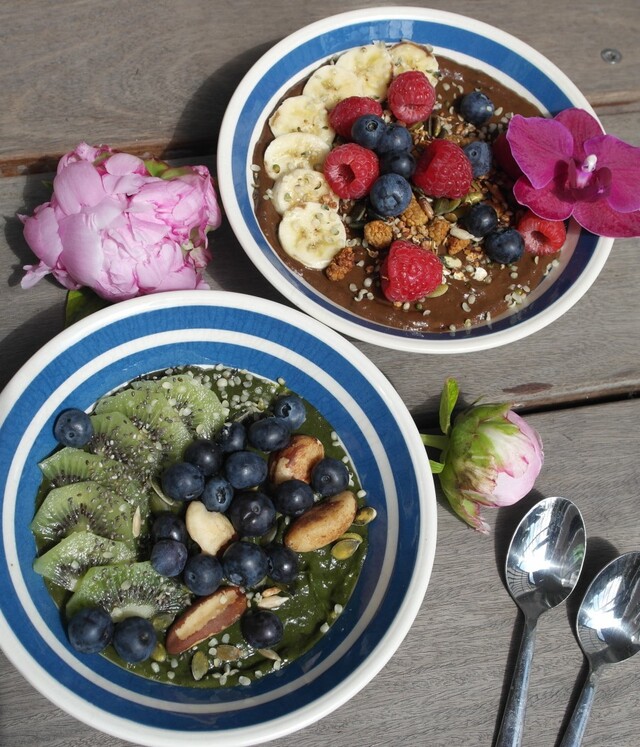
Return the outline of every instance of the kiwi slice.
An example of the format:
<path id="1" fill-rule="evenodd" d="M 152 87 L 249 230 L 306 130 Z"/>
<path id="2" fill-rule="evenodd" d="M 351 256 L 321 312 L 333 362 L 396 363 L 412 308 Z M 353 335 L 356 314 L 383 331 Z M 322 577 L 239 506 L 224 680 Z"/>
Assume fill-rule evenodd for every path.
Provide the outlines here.
<path id="1" fill-rule="evenodd" d="M 34 571 L 64 588 L 73 591 L 78 581 L 90 567 L 108 564 L 131 563 L 136 560 L 136 553 L 128 543 L 105 538 L 88 531 L 75 531 L 35 560 L 33 566 Z"/>
<path id="2" fill-rule="evenodd" d="M 154 380 L 142 380 L 131 383 L 133 388 L 150 392 L 162 392 L 172 406 L 176 409 L 191 432 L 201 438 L 211 438 L 223 424 L 228 414 L 215 393 L 210 387 L 204 384 L 200 378 L 190 374 L 177 374 L 165 376 Z"/>
<path id="3" fill-rule="evenodd" d="M 126 541 L 130 544 L 141 534 L 144 518 L 139 507 L 134 506 L 119 495 L 98 482 L 90 481 L 83 481 L 55 488 L 48 493 L 31 523 L 31 530 L 40 539 L 51 542 L 60 540 L 77 530 L 88 530 L 106 539 Z"/>
<path id="4" fill-rule="evenodd" d="M 96 414 L 90 417 L 93 427 L 93 436 L 87 445 L 86 449 L 95 454 L 99 454 L 121 463 L 136 474 L 141 475 L 146 479 L 158 470 L 162 456 L 162 452 L 157 443 L 153 441 L 149 435 L 139 428 L 124 414 L 115 411 Z"/>
<path id="5" fill-rule="evenodd" d="M 109 612 L 115 622 L 125 618 L 136 615 L 151 619 L 161 616 L 171 618 L 184 609 L 190 602 L 191 596 L 186 586 L 176 580 L 162 576 L 156 572 L 148 561 L 125 565 L 109 565 L 90 568 L 81 579 L 66 606 L 66 614 L 68 618 L 84 607 L 99 606 Z"/>
<path id="6" fill-rule="evenodd" d="M 114 412 L 121 413 L 159 445 L 164 455 L 163 465 L 181 460 L 183 450 L 192 439 L 192 435 L 175 407 L 171 406 L 162 390 L 155 388 L 151 390 L 130 388 L 102 398 L 96 403 L 95 414 Z"/>
<path id="7" fill-rule="evenodd" d="M 148 488 L 135 479 L 125 465 L 102 455 L 94 454 L 70 447 L 63 447 L 38 464 L 45 477 L 54 487 L 87 481 L 95 482 L 120 495 L 133 505 L 139 507 L 144 517 L 148 512 L 149 495 Z"/>

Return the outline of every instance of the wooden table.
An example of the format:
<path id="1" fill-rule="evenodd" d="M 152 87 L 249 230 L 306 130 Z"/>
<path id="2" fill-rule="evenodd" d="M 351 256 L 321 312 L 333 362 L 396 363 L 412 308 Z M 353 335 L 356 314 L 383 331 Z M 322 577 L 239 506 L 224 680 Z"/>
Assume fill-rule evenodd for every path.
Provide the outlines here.
<path id="1" fill-rule="evenodd" d="M 530 689 L 524 745 L 546 747 L 557 744 L 586 672 L 572 628 L 581 594 L 597 570 L 616 554 L 640 548 L 638 438 L 640 363 L 640 239 L 616 241 L 608 263 L 589 293 L 559 321 L 519 343 L 481 353 L 439 357 L 405 354 L 356 343 L 392 381 L 421 427 L 433 425 L 441 383 L 448 374 L 458 377 L 465 399 L 512 400 L 542 435 L 547 460 L 533 493 L 513 508 L 486 513 L 495 532 L 488 538 L 467 529 L 440 503 L 437 556 L 428 592 L 411 632 L 385 669 L 353 700 L 303 732 L 273 742 L 280 747 L 298 745 L 476 747 L 494 741 L 521 633 L 521 620 L 504 587 L 501 573 L 510 536 L 523 513 L 541 497 L 560 494 L 575 500 L 585 517 L 589 541 L 581 587 L 566 604 L 541 618 Z M 21 266 L 32 259 L 15 213 L 28 212 L 47 197 L 42 181 L 62 154 L 84 139 L 139 153 L 148 152 L 213 165 L 217 132 L 229 97 L 250 65 L 277 40 L 313 20 L 364 4 L 347 0 L 327 0 L 324 4 L 270 0 L 268 13 L 256 0 L 221 4 L 202 0 L 125 2 L 121 0 L 48 2 L 5 0 L 0 8 L 0 91 L 0 202 L 5 228 L 0 244 L 5 279 L 0 301 L 1 388 L 36 350 L 63 328 L 64 291 L 48 280 L 28 291 L 20 289 Z M 640 6 L 636 0 L 553 2 L 450 0 L 446 8 L 498 26 L 537 48 L 571 77 L 595 107 L 607 131 L 640 146 Z M 125 746 L 126 742 L 101 734 L 51 705 L 0 655 L 0 744 L 11 747 Z M 640 741 L 639 661 L 631 660 L 604 673 L 583 745 L 633 747 Z M 214 260 L 208 273 L 212 287 L 285 301 L 251 265 L 226 224 L 214 236 Z M 615 65 L 602 58 L 602 49 L 618 49 L 623 58 Z"/>

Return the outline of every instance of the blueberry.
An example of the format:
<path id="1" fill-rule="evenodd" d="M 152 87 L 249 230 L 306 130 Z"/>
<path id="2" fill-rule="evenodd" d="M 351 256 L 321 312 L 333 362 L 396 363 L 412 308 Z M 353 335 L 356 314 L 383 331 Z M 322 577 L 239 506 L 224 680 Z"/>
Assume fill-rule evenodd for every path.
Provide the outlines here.
<path id="1" fill-rule="evenodd" d="M 157 515 L 153 522 L 151 529 L 151 538 L 154 543 L 164 539 L 171 539 L 181 543 L 186 544 L 187 540 L 187 530 L 183 519 L 172 512 L 167 511 Z"/>
<path id="2" fill-rule="evenodd" d="M 234 498 L 228 510 L 227 515 L 237 532 L 243 536 L 256 537 L 264 536 L 273 526 L 276 518 L 276 511 L 272 500 L 265 494 L 259 491 L 248 491 L 237 494 Z"/>
<path id="3" fill-rule="evenodd" d="M 57 441 L 64 446 L 73 447 L 81 447 L 87 444 L 93 435 L 93 426 L 90 417 L 82 410 L 71 408 L 60 413 L 56 419 L 54 425 L 54 435 Z"/>
<path id="4" fill-rule="evenodd" d="M 352 140 L 363 147 L 373 150 L 375 150 L 380 140 L 382 134 L 387 126 L 384 120 L 379 116 L 372 114 L 366 114 L 357 118 L 354 122 L 351 129 L 351 134 Z"/>
<path id="5" fill-rule="evenodd" d="M 241 617 L 240 624 L 241 631 L 243 636 L 249 645 L 255 648 L 270 648 L 279 643 L 283 636 L 283 624 L 274 612 L 267 610 L 260 610 L 253 612 L 247 612 Z"/>
<path id="6" fill-rule="evenodd" d="M 487 175 L 491 169 L 492 165 L 492 148 L 486 141 L 472 141 L 463 147 L 463 151 L 471 163 L 473 176 L 474 178 Z"/>
<path id="7" fill-rule="evenodd" d="M 332 457 L 324 457 L 314 466 L 311 476 L 311 486 L 317 493 L 324 497 L 334 495 L 344 490 L 349 485 L 349 473 L 345 464 L 341 461 Z"/>
<path id="8" fill-rule="evenodd" d="M 250 445 L 261 451 L 268 452 L 275 451 L 282 448 L 288 444 L 291 436 L 290 430 L 284 421 L 279 418 L 271 416 L 261 418 L 251 423 L 247 430 L 247 434 Z"/>
<path id="9" fill-rule="evenodd" d="M 232 584 L 247 587 L 255 586 L 267 575 L 268 567 L 268 559 L 266 553 L 259 545 L 244 541 L 237 541 L 228 546 L 222 557 L 222 564 L 225 578 Z"/>
<path id="10" fill-rule="evenodd" d="M 214 475 L 206 481 L 204 490 L 201 496 L 201 500 L 209 511 L 225 512 L 228 508 L 232 500 L 234 493 L 234 489 L 230 482 L 220 475 Z"/>
<path id="11" fill-rule="evenodd" d="M 268 470 L 267 464 L 263 457 L 252 451 L 243 450 L 233 452 L 227 456 L 224 466 L 224 475 L 231 485 L 236 489 L 241 490 L 259 485 L 266 479 Z"/>
<path id="12" fill-rule="evenodd" d="M 282 583 L 291 583 L 295 578 L 297 574 L 299 561 L 297 553 L 281 544 L 274 544 L 264 548 L 268 558 L 268 574 L 275 582 Z"/>
<path id="13" fill-rule="evenodd" d="M 191 591 L 198 596 L 205 596 L 211 594 L 217 590 L 223 578 L 223 573 L 222 566 L 219 560 L 214 556 L 202 553 L 197 555 L 192 556 L 188 559 L 184 568 L 183 577 L 184 582 Z"/>
<path id="14" fill-rule="evenodd" d="M 490 233 L 497 228 L 498 222 L 497 214 L 494 208 L 490 205 L 486 203 L 477 203 L 466 212 L 461 219 L 461 223 L 464 228 L 475 237 L 483 237 Z"/>
<path id="15" fill-rule="evenodd" d="M 161 483 L 162 489 L 166 496 L 174 500 L 181 501 L 190 501 L 200 496 L 204 488 L 204 477 L 201 471 L 195 466 L 187 462 L 178 462 L 167 468 L 163 473 L 161 479 Z"/>
<path id="16" fill-rule="evenodd" d="M 246 434 L 246 430 L 243 424 L 239 422 L 233 422 L 223 425 L 217 437 L 217 444 L 223 453 L 229 453 L 245 449 L 247 439 Z"/>
<path id="17" fill-rule="evenodd" d="M 113 646 L 120 657 L 126 662 L 137 663 L 148 659 L 155 648 L 157 643 L 156 633 L 151 622 L 145 618 L 134 616 L 124 619 L 115 626 L 113 637 Z"/>
<path id="18" fill-rule="evenodd" d="M 400 215 L 407 207 L 411 201 L 412 193 L 411 186 L 405 177 L 392 173 L 387 173 L 379 177 L 373 184 L 369 193 L 369 200 L 374 211 L 379 215 L 385 217 Z"/>
<path id="19" fill-rule="evenodd" d="M 152 566 L 156 572 L 163 576 L 170 577 L 178 576 L 182 572 L 186 562 L 188 553 L 185 545 L 173 539 L 162 539 L 155 543 L 152 548 L 150 556 L 150 561 Z"/>
<path id="20" fill-rule="evenodd" d="M 273 404 L 272 409 L 273 414 L 277 417 L 288 423 L 290 431 L 294 431 L 300 427 L 305 421 L 307 416 L 306 409 L 303 401 L 298 395 L 292 394 L 286 394 L 278 397 Z"/>
<path id="21" fill-rule="evenodd" d="M 510 264 L 519 260 L 522 256 L 524 252 L 524 241 L 520 233 L 515 228 L 498 228 L 486 236 L 484 242 L 484 251 L 491 260 L 503 264 Z"/>
<path id="22" fill-rule="evenodd" d="M 410 179 L 415 170 L 416 162 L 412 154 L 406 151 L 391 151 L 384 154 L 380 159 L 380 170 L 381 174 L 392 173 L 398 174 L 406 179 Z"/>
<path id="23" fill-rule="evenodd" d="M 465 120 L 473 125 L 480 126 L 484 125 L 493 116 L 495 108 L 493 102 L 483 93 L 479 91 L 473 91 L 463 96 L 460 102 L 460 113 Z"/>
<path id="24" fill-rule="evenodd" d="M 74 649 L 82 653 L 99 653 L 111 642 L 114 626 L 109 613 L 99 607 L 91 607 L 80 610 L 69 621 L 67 631 L 69 640 Z"/>
<path id="25" fill-rule="evenodd" d="M 221 467 L 223 457 L 219 446 L 213 442 L 207 439 L 197 439 L 188 445 L 185 450 L 183 455 L 184 461 L 190 463 L 199 468 L 205 477 L 216 473 Z"/>
<path id="26" fill-rule="evenodd" d="M 299 479 L 290 479 L 282 482 L 277 485 L 273 492 L 273 500 L 276 510 L 282 514 L 286 515 L 295 516 L 299 515 L 312 506 L 314 502 L 314 494 L 313 490 L 309 484 Z"/>
<path id="27" fill-rule="evenodd" d="M 407 128 L 398 124 L 388 124 L 384 130 L 377 145 L 376 150 L 380 155 L 394 151 L 409 151 L 413 146 L 413 142 L 411 134 Z"/>

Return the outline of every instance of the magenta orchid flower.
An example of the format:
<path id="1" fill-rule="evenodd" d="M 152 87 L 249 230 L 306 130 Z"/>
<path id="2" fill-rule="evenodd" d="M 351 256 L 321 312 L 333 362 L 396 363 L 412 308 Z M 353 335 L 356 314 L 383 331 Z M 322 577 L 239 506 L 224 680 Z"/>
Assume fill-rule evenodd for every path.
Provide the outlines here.
<path id="1" fill-rule="evenodd" d="M 552 119 L 515 115 L 508 126 L 507 137 L 514 158 L 523 173 L 514 186 L 514 194 L 517 200 L 539 216 L 548 220 L 564 220 L 572 216 L 583 228 L 596 234 L 613 238 L 640 236 L 640 149 L 604 133 L 597 119 L 583 109 L 572 108 L 562 111 Z"/>

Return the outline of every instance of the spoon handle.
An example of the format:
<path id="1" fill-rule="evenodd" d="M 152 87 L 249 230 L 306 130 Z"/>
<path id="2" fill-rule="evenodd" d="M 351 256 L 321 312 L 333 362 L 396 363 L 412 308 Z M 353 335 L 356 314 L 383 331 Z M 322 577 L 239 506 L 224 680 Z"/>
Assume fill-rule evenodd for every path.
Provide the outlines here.
<path id="1" fill-rule="evenodd" d="M 581 743 L 587 724 L 596 689 L 596 669 L 590 668 L 589 673 L 575 707 L 569 723 L 562 740 L 560 747 L 578 747 Z"/>
<path id="2" fill-rule="evenodd" d="M 494 747 L 520 747 L 522 740 L 526 707 L 528 687 L 535 644 L 537 620 L 525 620 L 525 625 L 516 663 L 498 737 Z"/>

